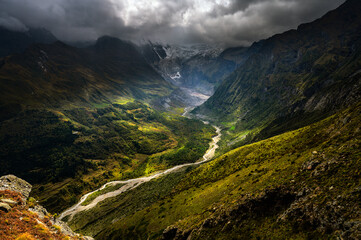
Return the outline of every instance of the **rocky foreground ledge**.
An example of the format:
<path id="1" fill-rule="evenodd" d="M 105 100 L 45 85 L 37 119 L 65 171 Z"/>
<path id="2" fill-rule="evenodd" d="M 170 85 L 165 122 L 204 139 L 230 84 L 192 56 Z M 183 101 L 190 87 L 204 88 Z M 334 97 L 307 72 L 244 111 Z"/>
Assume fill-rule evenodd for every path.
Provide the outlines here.
<path id="1" fill-rule="evenodd" d="M 0 239 L 5 240 L 9 240 L 14 239 L 18 240 L 23 239 L 31 240 L 40 239 L 52 239 L 93 240 L 91 237 L 83 236 L 73 232 L 68 226 L 67 224 L 59 220 L 54 216 L 47 212 L 45 208 L 37 204 L 35 200 L 29 197 L 32 187 L 29 183 L 13 175 L 8 175 L 0 177 Z"/>

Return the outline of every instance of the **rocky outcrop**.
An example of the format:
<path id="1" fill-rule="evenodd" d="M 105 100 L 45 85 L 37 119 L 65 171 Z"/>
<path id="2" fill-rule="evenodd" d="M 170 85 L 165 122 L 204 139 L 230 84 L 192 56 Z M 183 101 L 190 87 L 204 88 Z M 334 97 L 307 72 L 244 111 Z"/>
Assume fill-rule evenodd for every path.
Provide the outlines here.
<path id="1" fill-rule="evenodd" d="M 0 203 L 0 210 L 7 212 L 11 210 L 11 208 L 8 204 L 4 203 Z"/>
<path id="2" fill-rule="evenodd" d="M 1 177 L 0 178 L 0 190 L 8 190 L 21 193 L 25 201 L 28 198 L 32 188 L 31 184 L 22 179 L 19 178 L 13 175 L 6 175 Z"/>
<path id="3" fill-rule="evenodd" d="M 91 240 L 94 238 L 79 235 L 79 234 L 73 232 L 67 224 L 57 219 L 52 215 L 43 207 L 37 204 L 36 204 L 34 200 L 27 201 L 32 188 L 31 184 L 13 175 L 8 175 L 0 177 L 0 226 L 2 223 L 13 226 L 11 228 L 1 227 L 0 239 L 2 239 L 8 235 L 22 236 L 22 234 L 34 234 L 31 236 L 36 236 L 40 239 L 50 238 L 53 239 L 74 239 Z"/>

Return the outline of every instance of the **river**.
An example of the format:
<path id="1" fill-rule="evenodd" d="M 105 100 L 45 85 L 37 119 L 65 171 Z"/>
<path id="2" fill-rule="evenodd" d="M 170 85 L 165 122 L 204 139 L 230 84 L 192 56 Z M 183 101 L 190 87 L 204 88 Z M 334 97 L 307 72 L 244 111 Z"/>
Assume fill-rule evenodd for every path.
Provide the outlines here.
<path id="1" fill-rule="evenodd" d="M 218 147 L 218 143 L 221 138 L 221 130 L 219 127 L 212 125 L 216 130 L 217 135 L 213 137 L 208 150 L 206 152 L 201 160 L 194 163 L 189 163 L 176 166 L 166 170 L 160 171 L 149 176 L 126 180 L 120 181 L 116 181 L 108 182 L 98 189 L 83 195 L 78 203 L 61 213 L 59 218 L 62 219 L 67 216 L 69 216 L 69 222 L 73 217 L 73 216 L 79 212 L 91 209 L 95 206 L 100 202 L 110 197 L 114 197 L 127 191 L 133 189 L 142 184 L 158 177 L 166 175 L 185 167 L 198 165 L 211 160 L 214 156 L 215 152 Z M 82 206 L 81 204 L 86 200 L 88 196 L 92 194 L 109 186 L 117 185 L 118 184 L 124 184 L 120 188 L 114 191 L 108 192 L 98 196 L 92 201 L 88 205 Z M 186 116 L 189 110 L 190 109 L 185 109 L 183 116 Z"/>

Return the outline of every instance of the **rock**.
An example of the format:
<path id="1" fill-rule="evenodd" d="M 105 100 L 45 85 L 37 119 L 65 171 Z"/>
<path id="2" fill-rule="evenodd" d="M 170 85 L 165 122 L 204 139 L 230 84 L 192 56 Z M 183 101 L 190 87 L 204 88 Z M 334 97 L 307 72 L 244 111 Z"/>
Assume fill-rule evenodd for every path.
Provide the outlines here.
<path id="1" fill-rule="evenodd" d="M 204 221 L 202 225 L 202 228 L 209 228 L 213 226 L 213 222 L 212 219 L 208 218 L 205 220 Z"/>
<path id="2" fill-rule="evenodd" d="M 21 193 L 24 198 L 24 202 L 29 196 L 30 192 L 32 188 L 32 185 L 24 180 L 17 177 L 13 175 L 8 175 L 0 177 L 0 190 L 9 190 Z"/>
<path id="3" fill-rule="evenodd" d="M 49 218 L 50 222 L 53 226 L 55 225 L 59 226 L 60 230 L 65 236 L 69 237 L 74 237 L 81 240 L 95 240 L 91 237 L 87 236 L 83 236 L 72 231 L 68 225 L 64 222 L 54 218 L 49 214 L 45 208 L 39 205 L 36 205 L 32 208 L 28 208 L 28 205 L 24 204 L 17 207 L 21 207 L 22 211 L 30 211 L 36 214 L 33 214 L 33 218 L 39 223 L 37 224 L 43 224 L 47 228 L 44 223 L 39 220 L 40 219 L 44 220 L 45 216 Z M 23 202 L 26 202 L 32 188 L 32 185 L 25 181 L 13 175 L 8 175 L 0 177 L 0 190 L 7 190 L 19 193 L 23 196 Z M 10 199 L 0 199 L 0 211 L 8 212 L 12 209 L 11 205 L 15 206 L 20 203 Z M 56 228 L 50 229 L 52 232 Z M 16 212 L 19 210 L 15 208 Z M 20 218 L 20 222 L 23 220 Z"/>
<path id="4" fill-rule="evenodd" d="M 169 226 L 171 227 L 167 227 L 163 232 L 163 240 L 173 240 L 176 236 L 178 230 L 179 229 L 173 226 Z"/>
<path id="5" fill-rule="evenodd" d="M 76 237 L 78 237 L 83 240 L 94 240 L 93 238 L 86 236 L 81 236 L 78 234 L 72 231 L 70 227 L 64 222 L 55 218 L 51 217 L 51 219 L 50 220 L 53 225 L 59 226 L 60 230 L 60 232 L 67 236 Z M 36 205 L 32 208 L 29 208 L 29 212 L 30 211 L 37 214 L 40 219 L 44 219 L 46 216 L 50 216 L 49 215 L 48 211 L 42 206 L 40 205 Z"/>
<path id="6" fill-rule="evenodd" d="M 76 232 L 75 234 L 66 223 L 59 220 L 55 220 L 53 223 L 53 224 L 58 226 L 60 227 L 60 231 L 65 235 L 70 236 L 76 236 L 80 237 L 79 236 Z M 82 239 L 91 240 L 94 238 L 83 236 Z"/>
<path id="7" fill-rule="evenodd" d="M 0 203 L 0 210 L 1 210 L 5 212 L 9 212 L 11 209 L 11 207 L 6 203 Z"/>
<path id="8" fill-rule="evenodd" d="M 320 161 L 316 160 L 312 160 L 308 161 L 304 163 L 303 162 L 302 169 L 305 170 L 312 170 L 320 164 Z"/>
<path id="9" fill-rule="evenodd" d="M 36 213 L 39 217 L 43 219 L 44 217 L 48 215 L 48 214 L 47 210 L 43 207 L 39 205 L 35 205 L 33 208 L 29 208 L 29 211 Z"/>
<path id="10" fill-rule="evenodd" d="M 9 199 L 1 199 L 0 201 L 4 203 L 9 204 L 11 206 L 13 206 L 17 204 L 17 202 L 13 200 Z"/>

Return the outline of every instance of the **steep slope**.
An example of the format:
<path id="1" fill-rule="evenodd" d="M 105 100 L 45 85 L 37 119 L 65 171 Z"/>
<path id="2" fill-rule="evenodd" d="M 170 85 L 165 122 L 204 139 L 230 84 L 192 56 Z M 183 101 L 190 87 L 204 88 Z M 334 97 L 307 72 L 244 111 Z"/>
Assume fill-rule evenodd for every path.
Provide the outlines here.
<path id="1" fill-rule="evenodd" d="M 108 101 L 115 96 L 126 96 L 144 100 L 157 96 L 163 96 L 170 93 L 173 87 L 168 83 L 149 66 L 133 45 L 115 38 L 105 37 L 99 39 L 95 45 L 86 49 L 77 49 L 59 42 L 49 45 L 34 45 L 27 49 L 25 53 L 4 58 L 0 68 L 0 107 L 4 115 L 7 109 L 14 109 L 14 105 L 19 108 L 27 105 L 34 106 L 60 106 L 72 102 L 88 103 Z"/>
<path id="2" fill-rule="evenodd" d="M 239 143 L 251 129 L 256 134 L 262 130 L 255 139 L 260 139 L 303 126 L 323 118 L 346 106 L 360 98 L 361 80 L 361 2 L 354 0 L 349 0 L 335 10 L 328 13 L 321 18 L 311 23 L 300 25 L 297 30 L 291 30 L 254 44 L 249 49 L 259 48 L 233 73 L 222 83 L 211 98 L 194 113 L 209 115 L 223 122 L 227 122 L 226 126 L 231 136 L 227 139 Z M 254 139 L 250 133 L 246 139 Z"/>
<path id="3" fill-rule="evenodd" d="M 41 43 L 48 44 L 56 42 L 58 40 L 50 32 L 44 29 L 37 29 L 31 28 L 24 32 L 19 32 L 10 30 L 0 26 L 0 58 L 13 54 L 22 52 L 28 47 L 32 44 L 37 43 Z"/>
<path id="4" fill-rule="evenodd" d="M 217 86 L 221 81 L 247 58 L 247 48 L 241 48 L 228 49 L 224 51 L 220 48 L 204 44 L 182 46 L 174 45 L 162 45 L 149 42 L 149 43 L 141 46 L 140 49 L 147 60 L 165 79 L 179 87 L 190 89 L 196 92 L 204 94 L 209 96 L 213 94 L 215 86 Z"/>

